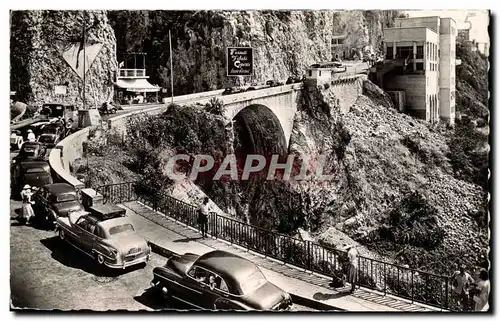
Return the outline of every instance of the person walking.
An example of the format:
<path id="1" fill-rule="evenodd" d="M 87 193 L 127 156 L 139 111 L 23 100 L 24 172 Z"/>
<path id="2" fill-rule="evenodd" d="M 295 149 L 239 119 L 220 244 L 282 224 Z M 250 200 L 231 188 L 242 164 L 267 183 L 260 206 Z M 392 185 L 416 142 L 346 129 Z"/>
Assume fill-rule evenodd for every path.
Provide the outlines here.
<path id="1" fill-rule="evenodd" d="M 36 142 L 36 138 L 35 134 L 34 134 L 32 129 L 28 129 L 28 133 L 27 138 L 28 142 Z"/>
<path id="2" fill-rule="evenodd" d="M 463 311 L 467 311 L 469 308 L 469 286 L 473 284 L 474 280 L 470 274 L 465 271 L 466 267 L 465 265 L 461 265 L 459 271 L 455 272 L 452 278 L 453 295 L 456 303 Z"/>
<path id="3" fill-rule="evenodd" d="M 202 238 L 205 238 L 208 228 L 209 204 L 208 206 L 209 198 L 205 197 L 202 203 L 199 207 L 199 211 L 198 222 L 200 225 L 200 229 L 202 234 Z"/>
<path id="4" fill-rule="evenodd" d="M 489 275 L 487 270 L 483 268 L 479 274 L 479 278 L 476 284 L 477 293 L 473 297 L 475 304 L 475 311 L 488 311 L 489 307 L 488 303 L 491 286 L 489 279 Z"/>
<path id="5" fill-rule="evenodd" d="M 20 194 L 21 194 L 22 202 L 21 215 L 20 213 L 19 219 L 22 224 L 25 223 L 31 223 L 33 216 L 34 218 L 34 213 L 33 209 L 31 205 L 35 203 L 32 200 L 32 196 L 33 194 L 29 185 L 25 185 L 22 190 Z"/>

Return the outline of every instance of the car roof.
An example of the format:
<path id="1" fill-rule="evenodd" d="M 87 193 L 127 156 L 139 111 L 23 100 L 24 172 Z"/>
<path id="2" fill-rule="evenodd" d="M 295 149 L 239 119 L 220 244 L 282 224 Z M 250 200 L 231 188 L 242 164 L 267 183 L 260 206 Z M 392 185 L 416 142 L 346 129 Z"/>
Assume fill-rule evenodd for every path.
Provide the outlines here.
<path id="1" fill-rule="evenodd" d="M 254 263 L 242 257 L 225 251 L 217 250 L 205 254 L 198 258 L 195 264 L 206 269 L 214 272 L 225 278 L 229 277 L 236 283 L 241 282 L 250 275 L 260 270 Z"/>
<path id="2" fill-rule="evenodd" d="M 45 161 L 24 161 L 19 164 L 25 169 L 36 168 L 49 168 L 49 164 Z"/>
<path id="3" fill-rule="evenodd" d="M 53 195 L 57 195 L 65 193 L 69 193 L 73 192 L 74 193 L 76 192 L 74 188 L 70 185 L 66 183 L 56 183 L 52 184 L 49 184 L 44 186 L 44 190 L 45 188 L 49 193 Z"/>
<path id="4" fill-rule="evenodd" d="M 106 203 L 108 204 L 98 204 L 94 206 L 93 206 L 89 209 L 91 213 L 96 213 L 94 212 L 105 214 L 111 214 L 113 213 L 122 212 L 126 210 L 114 204 Z"/>
<path id="5" fill-rule="evenodd" d="M 23 149 L 26 147 L 24 146 L 29 147 L 40 147 L 40 143 L 36 142 L 24 142 L 22 146 L 22 150 Z"/>
<path id="6" fill-rule="evenodd" d="M 97 225 L 101 226 L 103 229 L 108 230 L 113 227 L 116 226 L 127 224 L 129 224 L 133 225 L 132 221 L 127 217 L 126 216 L 122 217 L 118 217 L 102 221 L 98 218 L 91 214 L 89 214 L 88 217 L 93 220 L 97 223 Z"/>

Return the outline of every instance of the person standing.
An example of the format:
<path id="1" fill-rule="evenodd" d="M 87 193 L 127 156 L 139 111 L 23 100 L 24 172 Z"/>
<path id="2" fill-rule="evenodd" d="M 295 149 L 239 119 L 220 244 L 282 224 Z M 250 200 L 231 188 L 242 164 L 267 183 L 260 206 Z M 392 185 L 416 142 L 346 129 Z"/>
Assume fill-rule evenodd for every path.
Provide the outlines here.
<path id="1" fill-rule="evenodd" d="M 35 134 L 34 134 L 32 129 L 28 129 L 28 133 L 27 138 L 28 142 L 36 142 L 36 138 Z"/>
<path id="2" fill-rule="evenodd" d="M 208 228 L 209 204 L 208 206 L 209 198 L 205 197 L 202 203 L 199 208 L 199 213 L 198 220 L 200 225 L 200 229 L 202 234 L 202 237 L 205 238 Z"/>
<path id="3" fill-rule="evenodd" d="M 22 192 L 21 190 L 22 205 L 20 219 L 23 223 L 31 223 L 32 217 L 34 217 L 34 213 L 33 209 L 31 205 L 35 203 L 32 200 L 32 194 L 31 187 L 28 185 L 24 185 Z"/>
<path id="4" fill-rule="evenodd" d="M 474 283 L 474 280 L 470 274 L 465 271 L 466 265 L 461 265 L 459 271 L 456 271 L 452 278 L 452 282 L 453 292 L 455 300 L 462 310 L 466 311 L 468 308 L 469 296 L 468 289 L 471 284 Z"/>
<path id="5" fill-rule="evenodd" d="M 345 249 L 348 251 L 347 254 L 349 263 L 348 268 L 348 282 L 351 283 L 351 288 L 350 292 L 353 293 L 355 290 L 358 274 L 358 256 L 359 254 L 357 249 L 357 245 L 350 245 Z"/>
<path id="6" fill-rule="evenodd" d="M 488 311 L 489 308 L 488 303 L 491 286 L 490 284 L 488 272 L 486 269 L 481 269 L 479 275 L 479 279 L 476 283 L 477 294 L 474 295 L 475 307 L 475 311 Z"/>

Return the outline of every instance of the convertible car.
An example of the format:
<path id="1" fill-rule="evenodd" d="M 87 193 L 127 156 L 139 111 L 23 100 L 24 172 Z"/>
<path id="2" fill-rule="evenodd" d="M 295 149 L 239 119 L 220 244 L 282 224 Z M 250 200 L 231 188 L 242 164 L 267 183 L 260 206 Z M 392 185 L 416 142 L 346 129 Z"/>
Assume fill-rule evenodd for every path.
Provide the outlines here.
<path id="1" fill-rule="evenodd" d="M 59 231 L 59 237 L 82 251 L 96 260 L 100 265 L 104 265 L 111 268 L 123 268 L 147 262 L 150 257 L 151 250 L 146 240 L 137 234 L 131 221 L 125 214 L 125 210 L 115 205 L 110 204 L 93 206 L 89 209 L 90 213 L 83 211 L 69 213 L 68 217 L 59 217 L 56 222 L 57 227 Z"/>
<path id="2" fill-rule="evenodd" d="M 226 310 L 286 310 L 291 308 L 292 302 L 289 294 L 268 281 L 258 267 L 251 261 L 228 252 L 217 250 L 205 254 L 201 256 L 189 253 L 176 257 L 171 257 L 163 267 L 155 267 L 153 271 L 153 280 L 151 284 L 167 300 L 173 298 L 188 304 L 197 309 Z"/>

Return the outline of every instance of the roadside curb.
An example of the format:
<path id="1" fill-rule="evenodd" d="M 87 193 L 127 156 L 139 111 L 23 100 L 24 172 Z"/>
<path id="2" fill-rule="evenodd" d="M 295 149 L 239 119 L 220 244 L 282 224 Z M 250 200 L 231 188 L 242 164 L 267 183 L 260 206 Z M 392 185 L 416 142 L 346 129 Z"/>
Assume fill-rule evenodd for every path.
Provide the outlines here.
<path id="1" fill-rule="evenodd" d="M 289 293 L 292 298 L 293 302 L 304 306 L 318 310 L 325 311 L 346 311 L 346 310 L 320 302 L 315 300 Z M 180 254 L 172 251 L 157 244 L 149 240 L 147 241 L 151 248 L 152 252 L 162 256 L 166 258 L 169 258 L 173 256 L 180 256 Z"/>

